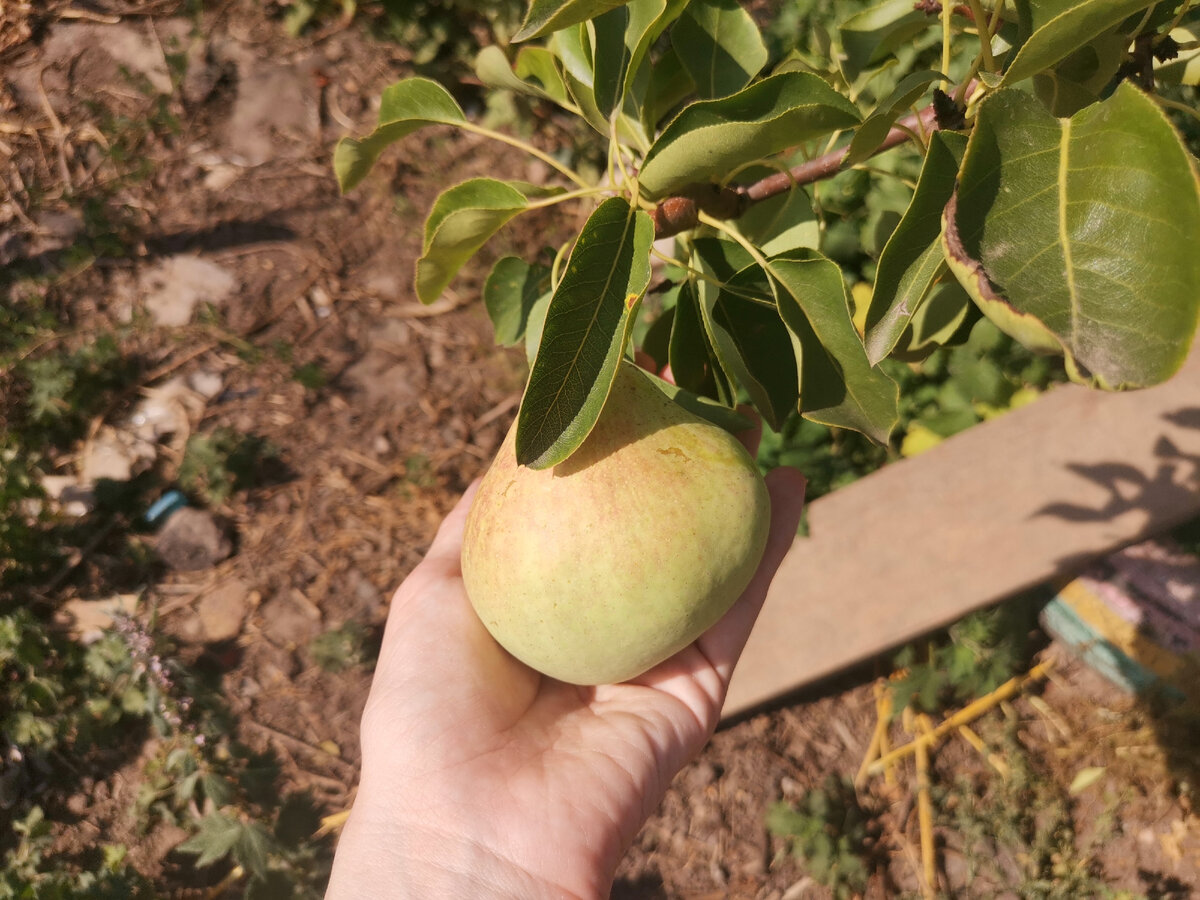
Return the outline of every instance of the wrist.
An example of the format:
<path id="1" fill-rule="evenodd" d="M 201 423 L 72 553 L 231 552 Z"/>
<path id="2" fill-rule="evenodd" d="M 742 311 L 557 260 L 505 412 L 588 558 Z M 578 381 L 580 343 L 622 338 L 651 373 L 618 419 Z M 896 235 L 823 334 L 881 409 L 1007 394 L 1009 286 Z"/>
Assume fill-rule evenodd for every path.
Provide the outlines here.
<path id="1" fill-rule="evenodd" d="M 326 900 L 363 900 L 364 896 L 384 900 L 438 900 L 442 898 L 477 898 L 483 900 L 595 900 L 608 896 L 612 880 L 574 872 L 568 883 L 559 883 L 545 874 L 532 870 L 527 861 L 513 859 L 478 836 L 469 835 L 460 828 L 438 828 L 432 816 L 420 824 L 400 824 L 394 816 L 377 814 L 362 803 L 355 806 L 338 842 Z M 555 848 L 544 848 L 551 855 Z"/>

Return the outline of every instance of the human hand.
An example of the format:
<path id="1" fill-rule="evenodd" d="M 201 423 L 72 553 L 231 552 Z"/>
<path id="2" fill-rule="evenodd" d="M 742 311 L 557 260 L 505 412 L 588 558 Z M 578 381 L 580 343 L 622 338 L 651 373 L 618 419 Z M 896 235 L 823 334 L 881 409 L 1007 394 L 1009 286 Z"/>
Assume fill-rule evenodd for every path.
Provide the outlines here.
<path id="1" fill-rule="evenodd" d="M 804 479 L 796 470 L 780 468 L 766 476 L 772 503 L 770 535 L 762 563 L 743 595 L 726 616 L 690 646 L 638 678 L 624 684 L 582 687 L 547 678 L 513 658 L 495 642 L 473 611 L 462 584 L 460 560 L 464 526 L 477 483 L 470 488 L 443 523 L 425 559 L 411 573 L 393 598 L 371 692 L 361 721 L 362 771 L 357 799 L 338 846 L 327 898 L 582 898 L 607 897 L 617 865 L 639 829 L 657 807 L 674 775 L 700 750 L 716 728 L 729 681 L 773 577 L 796 532 L 803 503 Z"/>

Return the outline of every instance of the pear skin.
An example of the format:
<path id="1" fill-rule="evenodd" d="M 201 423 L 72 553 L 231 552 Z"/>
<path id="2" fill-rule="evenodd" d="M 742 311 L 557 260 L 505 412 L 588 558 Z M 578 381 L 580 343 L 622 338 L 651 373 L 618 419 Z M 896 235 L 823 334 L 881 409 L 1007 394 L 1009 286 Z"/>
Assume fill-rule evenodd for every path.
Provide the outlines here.
<path id="1" fill-rule="evenodd" d="M 553 678 L 583 686 L 631 680 L 688 645 L 722 617 L 748 584 L 765 550 L 771 501 L 756 464 L 738 440 L 723 429 L 693 415 L 668 398 L 632 364 L 622 360 L 605 408 L 586 440 L 567 460 L 554 467 L 536 471 L 515 462 L 515 423 L 482 481 L 467 521 L 461 562 L 466 590 L 479 617 L 497 641 L 517 659 Z"/>

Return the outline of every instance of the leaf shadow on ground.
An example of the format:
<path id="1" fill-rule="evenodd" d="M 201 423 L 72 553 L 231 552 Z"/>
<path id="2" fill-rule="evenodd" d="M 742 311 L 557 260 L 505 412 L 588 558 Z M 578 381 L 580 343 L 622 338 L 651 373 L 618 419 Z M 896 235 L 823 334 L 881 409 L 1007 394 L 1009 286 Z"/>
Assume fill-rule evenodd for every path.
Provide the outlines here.
<path id="1" fill-rule="evenodd" d="M 1067 464 L 1071 471 L 1106 490 L 1109 494 L 1102 504 L 1094 507 L 1079 504 L 1051 503 L 1039 510 L 1040 515 L 1053 516 L 1072 523 L 1101 523 L 1139 511 L 1145 514 L 1148 524 L 1143 538 L 1168 526 L 1179 525 L 1195 515 L 1195 510 L 1180 500 L 1200 492 L 1200 455 L 1189 453 L 1164 434 L 1156 442 L 1153 449 L 1157 464 L 1152 475 L 1128 463 L 1117 461 L 1092 464 Z M 1181 705 L 1157 693 L 1138 698 L 1140 711 L 1156 734 L 1156 742 L 1164 754 L 1170 772 L 1178 784 L 1196 784 L 1200 776 L 1200 710 L 1193 708 L 1196 703 Z M 1177 428 L 1200 430 L 1200 407 L 1190 406 L 1165 413 L 1162 418 Z M 1081 553 L 1064 557 L 1056 564 L 1062 581 L 1069 580 L 1094 561 L 1094 554 Z M 1147 645 L 1153 646 L 1156 639 L 1147 635 Z M 1134 659 L 1149 666 L 1149 661 Z"/>

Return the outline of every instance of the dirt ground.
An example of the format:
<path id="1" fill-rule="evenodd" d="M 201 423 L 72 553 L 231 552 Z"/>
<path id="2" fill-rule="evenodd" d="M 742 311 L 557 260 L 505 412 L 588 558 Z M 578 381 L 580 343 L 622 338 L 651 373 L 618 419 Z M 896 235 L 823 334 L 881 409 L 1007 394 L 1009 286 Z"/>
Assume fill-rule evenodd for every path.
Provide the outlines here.
<path id="1" fill-rule="evenodd" d="M 331 174 L 330 153 L 338 137 L 368 129 L 381 88 L 413 71 L 407 51 L 336 23 L 306 37 L 289 39 L 267 3 L 227 0 L 190 16 L 183 3 L 0 5 L 0 180 L 8 218 L 0 218 L 0 262 L 59 259 L 83 235 L 120 234 L 131 253 L 106 255 L 46 289 L 77 342 L 100 330 L 119 330 L 142 372 L 137 386 L 96 425 L 123 427 L 144 395 L 180 378 L 187 427 L 155 448 L 165 472 L 177 471 L 186 436 L 228 428 L 274 447 L 274 467 L 213 508 L 235 537 L 232 556 L 197 572 L 159 571 L 138 612 L 178 644 L 182 658 L 217 672 L 245 744 L 278 754 L 288 788 L 309 791 L 325 814 L 348 808 L 356 785 L 358 720 L 370 681 L 369 664 L 330 671 L 313 663 L 310 641 L 350 622 L 375 632 L 385 618 L 390 593 L 420 558 L 442 516 L 486 465 L 515 413 L 525 373 L 521 354 L 496 349 L 478 297 L 488 261 L 502 254 L 532 255 L 572 223 L 528 217 L 501 235 L 434 306 L 420 307 L 410 285 L 424 213 L 442 188 L 476 174 L 540 180 L 546 173 L 508 149 L 437 129 L 421 132 L 391 150 L 361 189 L 340 197 Z M 1012 767 L 1021 758 L 1028 771 L 1017 787 L 962 741 L 948 741 L 934 753 L 941 891 L 950 896 L 1077 896 L 1062 884 L 1097 884 L 1152 897 L 1190 897 L 1200 890 L 1200 830 L 1181 776 L 1147 713 L 1053 648 L 1059 663 L 1044 686 L 994 712 L 977 730 Z M 622 863 L 614 897 L 798 899 L 831 895 L 766 827 L 767 810 L 777 799 L 796 801 L 832 774 L 855 775 L 875 725 L 875 676 L 888 668 L 872 662 L 783 706 L 725 727 L 676 781 Z M 130 844 L 130 862 L 174 897 L 216 880 L 172 861 L 180 829 L 141 830 L 129 815 L 153 738 L 139 755 L 86 778 L 62 802 L 62 846 L 85 847 L 100 836 Z M 920 839 L 913 771 L 862 788 L 871 819 L 869 897 L 920 896 Z M 1010 841 L 993 819 L 1008 807 L 1052 802 L 1066 810 L 1053 861 L 1032 859 L 1042 835 L 1028 831 Z M 85 565 L 114 593 L 132 589 L 102 543 Z M 114 176 L 111 149 L 128 143 L 146 166 Z M 1089 765 L 1109 773 L 1098 786 L 1071 794 L 1067 786 Z M 64 585 L 59 600 L 96 599 L 83 576 Z M 467 83 L 456 91 L 469 110 L 482 109 L 482 95 Z M 1059 888 L 1031 877 L 1065 866 Z M 100 197 L 101 212 L 78 206 L 79 196 Z"/>

